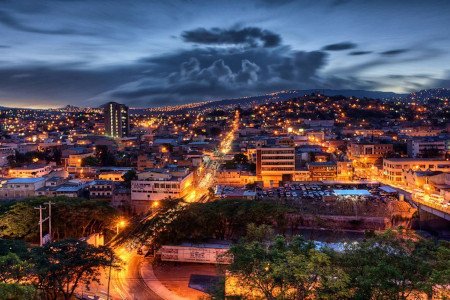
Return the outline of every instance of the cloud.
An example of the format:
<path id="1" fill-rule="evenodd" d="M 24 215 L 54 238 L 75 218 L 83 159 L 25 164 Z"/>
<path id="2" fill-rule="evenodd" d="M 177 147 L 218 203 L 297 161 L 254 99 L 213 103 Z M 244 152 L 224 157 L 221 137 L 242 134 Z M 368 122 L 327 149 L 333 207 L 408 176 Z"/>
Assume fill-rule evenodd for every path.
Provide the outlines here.
<path id="1" fill-rule="evenodd" d="M 395 50 L 390 50 L 379 53 L 384 56 L 393 56 L 405 53 L 409 51 L 408 49 L 393 49 Z"/>
<path id="2" fill-rule="evenodd" d="M 24 101 L 42 104 L 47 103 L 57 105 L 64 103 L 74 103 L 85 106 L 98 106 L 112 99 L 125 102 L 132 106 L 149 106 L 185 103 L 195 101 L 245 96 L 285 89 L 306 88 L 314 88 L 321 84 L 320 71 L 327 63 L 327 53 L 319 51 L 297 51 L 285 46 L 271 48 L 213 47 L 185 49 L 158 56 L 144 58 L 127 64 L 110 67 L 94 67 L 84 63 L 51 65 L 35 64 L 16 66 L 4 66 L 0 68 L 0 98 L 4 101 Z"/>
<path id="3" fill-rule="evenodd" d="M 350 42 L 342 42 L 340 43 L 330 44 L 323 47 L 322 50 L 327 51 L 337 51 L 348 50 L 356 48 L 358 46 L 354 43 Z"/>
<path id="4" fill-rule="evenodd" d="M 57 35 L 92 35 L 88 33 L 83 33 L 79 31 L 72 29 L 67 28 L 59 29 L 50 29 L 35 27 L 26 24 L 17 19 L 12 13 L 7 12 L 4 10 L 0 10 L 0 24 L 15 30 L 26 32 L 42 34 Z"/>
<path id="5" fill-rule="evenodd" d="M 245 48 L 234 47 L 230 48 L 198 48 L 190 50 L 185 50 L 143 60 L 143 62 L 151 64 L 152 68 L 144 77 L 135 82 L 126 84 L 100 97 L 108 95 L 113 98 L 117 97 L 141 105 L 153 105 L 163 100 L 167 103 L 183 103 L 194 100 L 203 100 L 252 95 L 286 88 L 315 87 L 319 81 L 319 70 L 326 64 L 327 54 L 319 51 L 294 51 L 287 47 L 278 47 L 273 49 L 263 48 Z"/>
<path id="6" fill-rule="evenodd" d="M 350 52 L 349 55 L 353 56 L 357 56 L 366 55 L 372 53 L 372 51 L 352 51 L 354 52 Z"/>
<path id="7" fill-rule="evenodd" d="M 233 27 L 228 29 L 218 28 L 213 28 L 209 29 L 203 28 L 199 28 L 183 32 L 181 36 L 184 41 L 198 44 L 213 45 L 241 45 L 253 47 L 259 46 L 266 47 L 275 47 L 281 45 L 281 37 L 277 34 L 271 31 L 262 29 L 257 27 Z"/>

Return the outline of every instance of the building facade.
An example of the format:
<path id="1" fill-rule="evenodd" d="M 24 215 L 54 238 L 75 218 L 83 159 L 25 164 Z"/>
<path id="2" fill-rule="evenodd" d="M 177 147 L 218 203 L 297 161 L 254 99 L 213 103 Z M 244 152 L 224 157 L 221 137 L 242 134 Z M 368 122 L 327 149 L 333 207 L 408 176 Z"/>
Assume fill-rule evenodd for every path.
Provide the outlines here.
<path id="1" fill-rule="evenodd" d="M 258 181 L 263 181 L 264 186 L 278 186 L 280 181 L 292 181 L 295 170 L 295 147 L 264 147 L 256 149 L 256 173 Z"/>
<path id="2" fill-rule="evenodd" d="M 105 133 L 109 136 L 115 138 L 119 138 L 124 137 L 129 135 L 129 110 L 127 106 L 114 102 L 110 102 L 105 105 L 104 111 L 105 121 Z"/>
<path id="3" fill-rule="evenodd" d="M 445 173 L 450 172 L 450 161 L 445 160 L 433 159 L 407 158 L 393 158 L 389 159 L 383 159 L 383 178 L 392 182 L 397 183 L 405 183 L 405 177 L 404 172 L 409 170 L 418 171 L 440 171 Z"/>

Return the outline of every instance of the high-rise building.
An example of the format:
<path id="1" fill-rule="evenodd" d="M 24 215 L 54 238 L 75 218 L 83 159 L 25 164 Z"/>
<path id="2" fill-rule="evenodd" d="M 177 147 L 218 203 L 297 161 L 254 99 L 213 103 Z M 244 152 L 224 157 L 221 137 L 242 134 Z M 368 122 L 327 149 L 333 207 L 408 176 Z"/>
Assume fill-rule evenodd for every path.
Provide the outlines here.
<path id="1" fill-rule="evenodd" d="M 115 138 L 120 138 L 129 135 L 129 118 L 128 107 L 122 104 L 114 102 L 109 102 L 104 106 L 105 126 L 105 133 L 109 136 Z"/>

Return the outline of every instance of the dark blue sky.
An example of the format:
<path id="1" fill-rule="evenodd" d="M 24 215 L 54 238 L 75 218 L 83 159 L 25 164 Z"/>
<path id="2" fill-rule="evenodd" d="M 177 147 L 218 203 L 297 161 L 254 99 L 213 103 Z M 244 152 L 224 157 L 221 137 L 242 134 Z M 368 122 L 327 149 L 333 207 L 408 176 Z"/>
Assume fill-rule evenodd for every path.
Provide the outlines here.
<path id="1" fill-rule="evenodd" d="M 340 89 L 361 89 L 403 92 L 433 87 L 450 87 L 450 1 L 427 0 L 392 1 L 334 0 L 286 0 L 206 1 L 188 0 L 182 1 L 46 0 L 0 0 L 0 105 L 11 106 L 53 107 L 69 104 L 85 106 L 94 106 L 113 100 L 141 107 L 165 105 L 260 94 L 285 89 L 327 88 Z"/>

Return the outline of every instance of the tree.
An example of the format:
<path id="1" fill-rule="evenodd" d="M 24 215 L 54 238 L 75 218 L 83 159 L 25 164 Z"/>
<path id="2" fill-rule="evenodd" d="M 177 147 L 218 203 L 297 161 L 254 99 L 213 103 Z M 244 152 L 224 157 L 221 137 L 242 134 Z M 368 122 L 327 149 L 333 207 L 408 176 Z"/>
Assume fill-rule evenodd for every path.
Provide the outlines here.
<path id="1" fill-rule="evenodd" d="M 35 291 L 34 287 L 30 285 L 23 285 L 15 283 L 11 284 L 5 283 L 0 283 L 0 299 L 9 300 L 25 300 L 34 299 Z"/>
<path id="2" fill-rule="evenodd" d="M 100 161 L 99 159 L 95 157 L 90 156 L 88 157 L 83 158 L 82 163 L 82 165 L 83 167 L 88 166 L 98 166 L 100 165 Z"/>
<path id="3" fill-rule="evenodd" d="M 34 265 L 34 274 L 36 278 L 36 287 L 44 294 L 47 299 L 56 299 L 60 296 L 67 300 L 71 299 L 77 287 L 83 285 L 88 289 L 91 282 L 98 282 L 101 274 L 101 270 L 108 267 L 119 268 L 119 261 L 112 250 L 107 247 L 95 247 L 83 241 L 72 239 L 45 244 L 43 247 L 34 248 L 32 251 L 32 258 Z"/>
<path id="4" fill-rule="evenodd" d="M 106 202 L 99 200 L 91 200 L 80 198 L 54 197 L 50 199 L 56 204 L 52 208 L 53 212 L 52 219 L 52 230 L 54 239 L 75 238 L 84 237 L 96 232 L 101 232 L 106 229 L 112 227 L 112 223 L 118 212 Z M 0 209 L 0 237 L 14 239 L 23 239 L 29 241 L 38 241 L 39 229 L 37 225 L 39 216 L 34 207 L 45 204 L 49 199 L 44 197 L 37 197 L 35 198 L 30 198 L 8 204 L 4 210 Z"/>
<path id="5" fill-rule="evenodd" d="M 133 168 L 132 170 L 127 171 L 122 177 L 124 181 L 124 184 L 128 187 L 126 188 L 131 188 L 131 181 L 137 179 L 136 172 Z"/>
<path id="6" fill-rule="evenodd" d="M 26 277 L 31 267 L 29 262 L 21 260 L 17 254 L 10 252 L 9 253 L 0 257 L 0 283 L 19 283 L 22 279 Z"/>
<path id="7" fill-rule="evenodd" d="M 433 271 L 431 263 L 434 259 L 435 246 L 429 241 L 422 239 L 416 240 L 411 237 L 403 236 L 400 232 L 388 231 L 362 242 L 354 244 L 349 244 L 346 250 L 341 257 L 341 262 L 342 266 L 350 276 L 351 284 L 355 291 L 355 299 L 406 299 L 412 295 L 417 295 L 421 293 L 431 294 L 433 283 L 430 279 Z"/>
<path id="8" fill-rule="evenodd" d="M 344 299 L 349 298 L 351 294 L 348 288 L 349 277 L 343 270 L 332 265 L 330 257 L 325 253 L 316 249 L 313 243 L 305 241 L 302 237 L 296 237 L 289 242 L 282 236 L 271 238 L 263 233 L 269 232 L 267 226 L 257 227 L 250 225 L 248 229 L 247 237 L 237 244 L 231 247 L 230 251 L 234 258 L 229 270 L 234 275 L 252 291 L 256 291 L 267 299 L 307 299 L 311 298 L 320 299 Z"/>
<path id="9" fill-rule="evenodd" d="M 98 145 L 96 148 L 96 157 L 99 159 L 101 167 L 102 166 L 114 166 L 116 165 L 116 161 L 114 155 L 111 153 L 106 145 Z"/>

